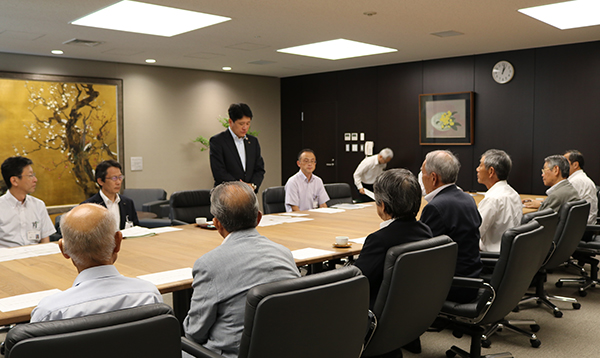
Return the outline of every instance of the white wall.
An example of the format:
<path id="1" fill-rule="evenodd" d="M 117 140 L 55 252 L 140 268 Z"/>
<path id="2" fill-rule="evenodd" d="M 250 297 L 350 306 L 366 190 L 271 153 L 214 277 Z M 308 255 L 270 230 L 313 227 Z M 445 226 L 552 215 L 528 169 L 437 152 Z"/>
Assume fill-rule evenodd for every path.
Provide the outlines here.
<path id="1" fill-rule="evenodd" d="M 208 151 L 200 152 L 201 145 L 191 141 L 199 135 L 209 137 L 223 130 L 217 116 L 227 116 L 227 109 L 232 102 L 246 102 L 253 111 L 252 129 L 260 131 L 259 137 L 267 173 L 260 192 L 270 186 L 281 185 L 280 94 L 280 83 L 278 78 L 162 67 L 151 65 L 136 65 L 0 53 L 0 71 L 123 79 L 124 144 L 126 188 L 145 188 L 156 187 L 165 189 L 169 195 L 174 191 L 212 188 L 213 184 Z M 143 157 L 144 171 L 130 171 L 130 159 L 132 157 Z"/>

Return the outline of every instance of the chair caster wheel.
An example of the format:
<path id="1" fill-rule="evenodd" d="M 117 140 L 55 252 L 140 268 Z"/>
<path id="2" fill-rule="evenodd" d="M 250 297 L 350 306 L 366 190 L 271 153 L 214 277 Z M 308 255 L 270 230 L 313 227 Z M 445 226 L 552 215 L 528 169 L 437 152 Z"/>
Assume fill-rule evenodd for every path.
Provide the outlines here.
<path id="1" fill-rule="evenodd" d="M 536 324 L 534 325 L 530 325 L 530 330 L 533 332 L 538 332 L 540 330 L 540 326 Z"/>
<path id="2" fill-rule="evenodd" d="M 581 308 L 581 304 L 579 303 L 573 303 L 572 305 L 574 309 L 579 309 Z"/>
<path id="3" fill-rule="evenodd" d="M 554 316 L 557 318 L 561 318 L 563 315 L 564 314 L 560 311 L 554 311 Z"/>
<path id="4" fill-rule="evenodd" d="M 446 352 L 446 357 L 448 358 L 452 358 L 456 356 L 456 353 L 454 351 L 450 350 L 449 350 L 447 351 Z"/>
<path id="5" fill-rule="evenodd" d="M 488 339 L 486 339 L 481 341 L 481 346 L 484 348 L 490 348 L 491 346 L 491 341 Z"/>
<path id="6" fill-rule="evenodd" d="M 534 339 L 530 340 L 530 343 L 533 348 L 539 348 L 541 344 L 541 341 L 538 339 L 532 340 Z"/>
<path id="7" fill-rule="evenodd" d="M 463 332 L 459 331 L 456 331 L 456 330 L 452 332 L 453 336 L 460 339 L 461 338 L 463 337 Z"/>
<path id="8" fill-rule="evenodd" d="M 555 285 L 557 288 L 561 288 L 563 286 L 563 282 L 559 281 L 558 280 L 555 284 Z"/>
<path id="9" fill-rule="evenodd" d="M 580 297 L 584 297 L 587 296 L 587 291 L 579 291 L 578 293 Z"/>

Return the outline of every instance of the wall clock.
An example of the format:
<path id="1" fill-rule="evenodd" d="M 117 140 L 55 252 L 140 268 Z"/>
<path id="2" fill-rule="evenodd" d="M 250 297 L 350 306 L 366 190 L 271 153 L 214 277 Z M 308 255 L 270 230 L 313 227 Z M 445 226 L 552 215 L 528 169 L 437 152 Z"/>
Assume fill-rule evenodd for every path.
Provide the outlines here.
<path id="1" fill-rule="evenodd" d="M 504 84 L 510 82 L 514 75 L 514 69 L 513 65 L 509 62 L 503 60 L 496 63 L 493 68 L 492 72 L 492 76 L 495 81 L 500 84 Z"/>

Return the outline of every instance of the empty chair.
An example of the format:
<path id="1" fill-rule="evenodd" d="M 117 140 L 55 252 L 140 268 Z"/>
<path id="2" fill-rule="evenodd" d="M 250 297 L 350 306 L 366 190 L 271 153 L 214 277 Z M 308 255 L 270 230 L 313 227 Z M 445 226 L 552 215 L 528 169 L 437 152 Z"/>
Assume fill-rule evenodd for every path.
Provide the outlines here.
<path id="1" fill-rule="evenodd" d="M 254 287 L 248 292 L 245 313 L 244 329 L 240 345 L 239 358 L 285 357 L 290 358 L 354 358 L 360 355 L 367 324 L 369 297 L 368 281 L 355 266 L 350 266 L 339 269 L 293 279 L 265 284 Z M 182 346 L 183 350 L 197 357 L 222 357 L 186 338 L 182 338 Z"/>
<path id="2" fill-rule="evenodd" d="M 330 199 L 327 203 L 327 206 L 331 206 L 342 203 L 353 203 L 351 188 L 349 184 L 345 183 L 331 183 L 323 185 Z"/>
<path id="3" fill-rule="evenodd" d="M 275 187 L 270 187 L 265 189 L 262 194 L 263 208 L 264 214 L 279 213 L 286 211 L 285 204 L 285 186 L 277 186 Z"/>
<path id="4" fill-rule="evenodd" d="M 556 268 L 567 262 L 575 250 L 581 239 L 586 228 L 590 204 L 584 200 L 563 203 L 558 212 L 558 222 L 553 240 L 555 248 L 546 261 L 535 276 L 532 283 L 535 286 L 536 292 L 531 294 L 527 293 L 526 298 L 519 303 L 522 304 L 531 301 L 542 303 L 551 309 L 556 318 L 560 318 L 563 314 L 557 306 L 553 304 L 550 300 L 556 300 L 566 302 L 571 302 L 574 309 L 578 309 L 581 307 L 576 299 L 567 297 L 549 295 L 544 288 L 544 284 L 547 280 L 547 270 Z"/>
<path id="5" fill-rule="evenodd" d="M 376 325 L 372 333 L 368 335 L 365 349 L 361 357 L 369 357 L 382 355 L 396 350 L 419 337 L 432 324 L 441 308 L 449 291 L 451 285 L 457 258 L 457 244 L 446 235 L 433 238 L 404 244 L 390 248 L 386 254 L 383 279 L 382 284 L 373 307 L 373 314 L 376 319 Z"/>
<path id="6" fill-rule="evenodd" d="M 471 303 L 459 303 L 446 301 L 441 311 L 441 315 L 451 320 L 451 326 L 455 331 L 455 336 L 460 336 L 465 333 L 471 336 L 470 353 L 456 346 L 452 346 L 446 354 L 449 358 L 457 354 L 462 357 L 481 358 L 481 352 L 482 340 L 487 341 L 487 337 L 501 326 L 524 334 L 530 337 L 532 346 L 537 347 L 541 344 L 535 335 L 519 329 L 503 318 L 513 310 L 528 288 L 533 277 L 540 267 L 546 257 L 552 241 L 553 231 L 546 230 L 535 221 L 508 230 L 502 235 L 500 256 L 493 272 L 490 283 L 486 283 L 481 279 L 455 277 L 454 286 L 479 288 L 478 297 Z M 537 330 L 536 322 L 530 321 L 532 329 Z M 484 327 L 491 325 L 490 331 L 486 332 Z M 501 356 L 511 356 L 508 352 Z"/>
<path id="7" fill-rule="evenodd" d="M 213 216 L 210 212 L 210 190 L 191 190 L 187 191 L 179 191 L 172 194 L 169 201 L 170 211 L 170 218 L 173 220 L 177 220 L 189 223 L 195 223 L 195 218 L 200 217 L 205 217 L 209 220 L 212 220 Z"/>
<path id="8" fill-rule="evenodd" d="M 151 212 L 155 214 L 160 218 L 169 216 L 168 208 L 169 200 L 166 199 L 167 194 L 165 190 L 161 189 L 142 189 L 135 188 L 131 189 L 123 189 L 123 195 L 130 198 L 134 201 L 136 211 L 140 211 Z"/>
<path id="9" fill-rule="evenodd" d="M 168 305 L 162 303 L 142 306 L 82 317 L 61 320 L 40 322 L 17 325 L 8 332 L 5 343 L 5 358 L 26 358 L 35 357 L 58 358 L 77 358 L 82 357 L 91 358 L 172 357 L 181 357 L 180 336 L 179 324 Z"/>

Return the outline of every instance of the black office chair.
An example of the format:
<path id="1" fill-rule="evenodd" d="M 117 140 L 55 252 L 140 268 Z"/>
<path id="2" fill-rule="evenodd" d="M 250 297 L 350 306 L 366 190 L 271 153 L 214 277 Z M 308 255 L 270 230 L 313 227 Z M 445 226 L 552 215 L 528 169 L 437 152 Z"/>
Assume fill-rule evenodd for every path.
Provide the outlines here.
<path id="1" fill-rule="evenodd" d="M 285 186 L 277 186 L 275 187 L 270 187 L 265 189 L 262 194 L 263 204 L 263 210 L 264 214 L 279 213 L 286 211 L 285 204 Z"/>
<path id="2" fill-rule="evenodd" d="M 579 200 L 565 203 L 561 206 L 558 212 L 558 222 L 553 241 L 555 248 L 533 279 L 532 284 L 535 288 L 535 293 L 527 293 L 525 298 L 519 303 L 519 307 L 523 304 L 532 301 L 542 303 L 551 309 L 555 317 L 559 318 L 564 315 L 557 306 L 553 304 L 550 300 L 556 300 L 566 302 L 571 302 L 573 309 L 578 309 L 582 306 L 574 298 L 549 295 L 544 288 L 544 284 L 547 280 L 547 270 L 555 269 L 567 262 L 575 250 L 586 228 L 590 204 L 583 200 Z"/>
<path id="3" fill-rule="evenodd" d="M 331 183 L 323 185 L 330 199 L 326 204 L 330 207 L 337 204 L 344 203 L 353 203 L 351 188 L 349 184 L 345 183 Z"/>
<path id="4" fill-rule="evenodd" d="M 343 358 L 358 357 L 361 351 L 368 318 L 369 291 L 367 278 L 354 265 L 339 269 L 293 279 L 265 284 L 254 287 L 248 292 L 245 313 L 244 329 L 240 345 L 239 358 L 255 358 L 275 357 L 298 358 Z M 184 351 L 197 357 L 222 357 L 184 337 L 181 342 Z"/>
<path id="5" fill-rule="evenodd" d="M 482 279 L 455 277 L 453 285 L 461 287 L 479 288 L 478 296 L 473 302 L 467 303 L 445 302 L 440 315 L 449 319 L 455 336 L 460 338 L 464 332 L 471 336 L 470 353 L 456 346 L 452 346 L 450 350 L 446 352 L 446 357 L 453 357 L 457 354 L 462 357 L 480 358 L 482 343 L 489 347 L 490 343 L 488 337 L 501 327 L 505 327 L 509 329 L 528 336 L 533 347 L 538 347 L 541 343 L 534 334 L 527 332 L 516 327 L 504 318 L 510 313 L 520 300 L 528 288 L 531 280 L 542 264 L 547 255 L 553 236 L 553 232 L 539 225 L 535 220 L 529 223 L 508 230 L 502 235 L 501 249 L 499 258 L 489 283 L 485 283 Z M 527 321 L 535 332 L 540 327 L 532 321 Z M 504 352 L 502 356 L 513 356 Z"/>
<path id="6" fill-rule="evenodd" d="M 594 257 L 600 254 L 600 217 L 597 216 L 595 224 L 588 224 L 582 241 L 581 240 L 572 256 L 574 258 L 569 261 L 569 266 L 576 268 L 580 274 L 581 278 L 561 278 L 555 283 L 556 287 L 562 287 L 563 283 L 579 283 L 578 292 L 581 297 L 586 297 L 588 289 L 594 287 L 599 283 L 598 276 L 600 261 Z M 597 186 L 598 205 L 600 210 L 600 186 Z M 590 265 L 590 274 L 588 274 L 584 267 L 585 263 Z"/>
<path id="7" fill-rule="evenodd" d="M 130 198 L 134 201 L 136 211 L 142 211 L 155 213 L 158 218 L 168 217 L 169 215 L 168 205 L 170 201 L 166 199 L 167 194 L 165 190 L 156 188 L 148 189 L 131 188 L 131 189 L 123 189 L 123 195 Z"/>
<path id="8" fill-rule="evenodd" d="M 434 238 L 408 243 L 390 248 L 385 256 L 384 277 L 373 308 L 373 314 L 376 320 L 376 325 L 371 333 L 367 335 L 366 344 L 362 357 L 379 356 L 396 350 L 419 337 L 432 324 L 441 308 L 449 291 L 451 285 L 457 257 L 457 244 L 447 236 L 443 235 Z"/>
<path id="9" fill-rule="evenodd" d="M 77 358 L 84 357 L 89 358 L 174 357 L 181 357 L 181 338 L 179 324 L 177 320 L 172 314 L 171 308 L 165 304 L 153 304 L 143 306 L 76 318 L 17 325 L 8 332 L 5 343 L 5 358 L 29 358 L 33 357 L 58 358 Z"/>
<path id="10" fill-rule="evenodd" d="M 195 223 L 195 219 L 198 217 L 206 217 L 209 221 L 213 219 L 213 216 L 210 212 L 210 190 L 190 190 L 188 191 L 181 191 L 175 192 L 171 195 L 169 203 L 170 207 L 170 218 L 188 223 Z"/>

